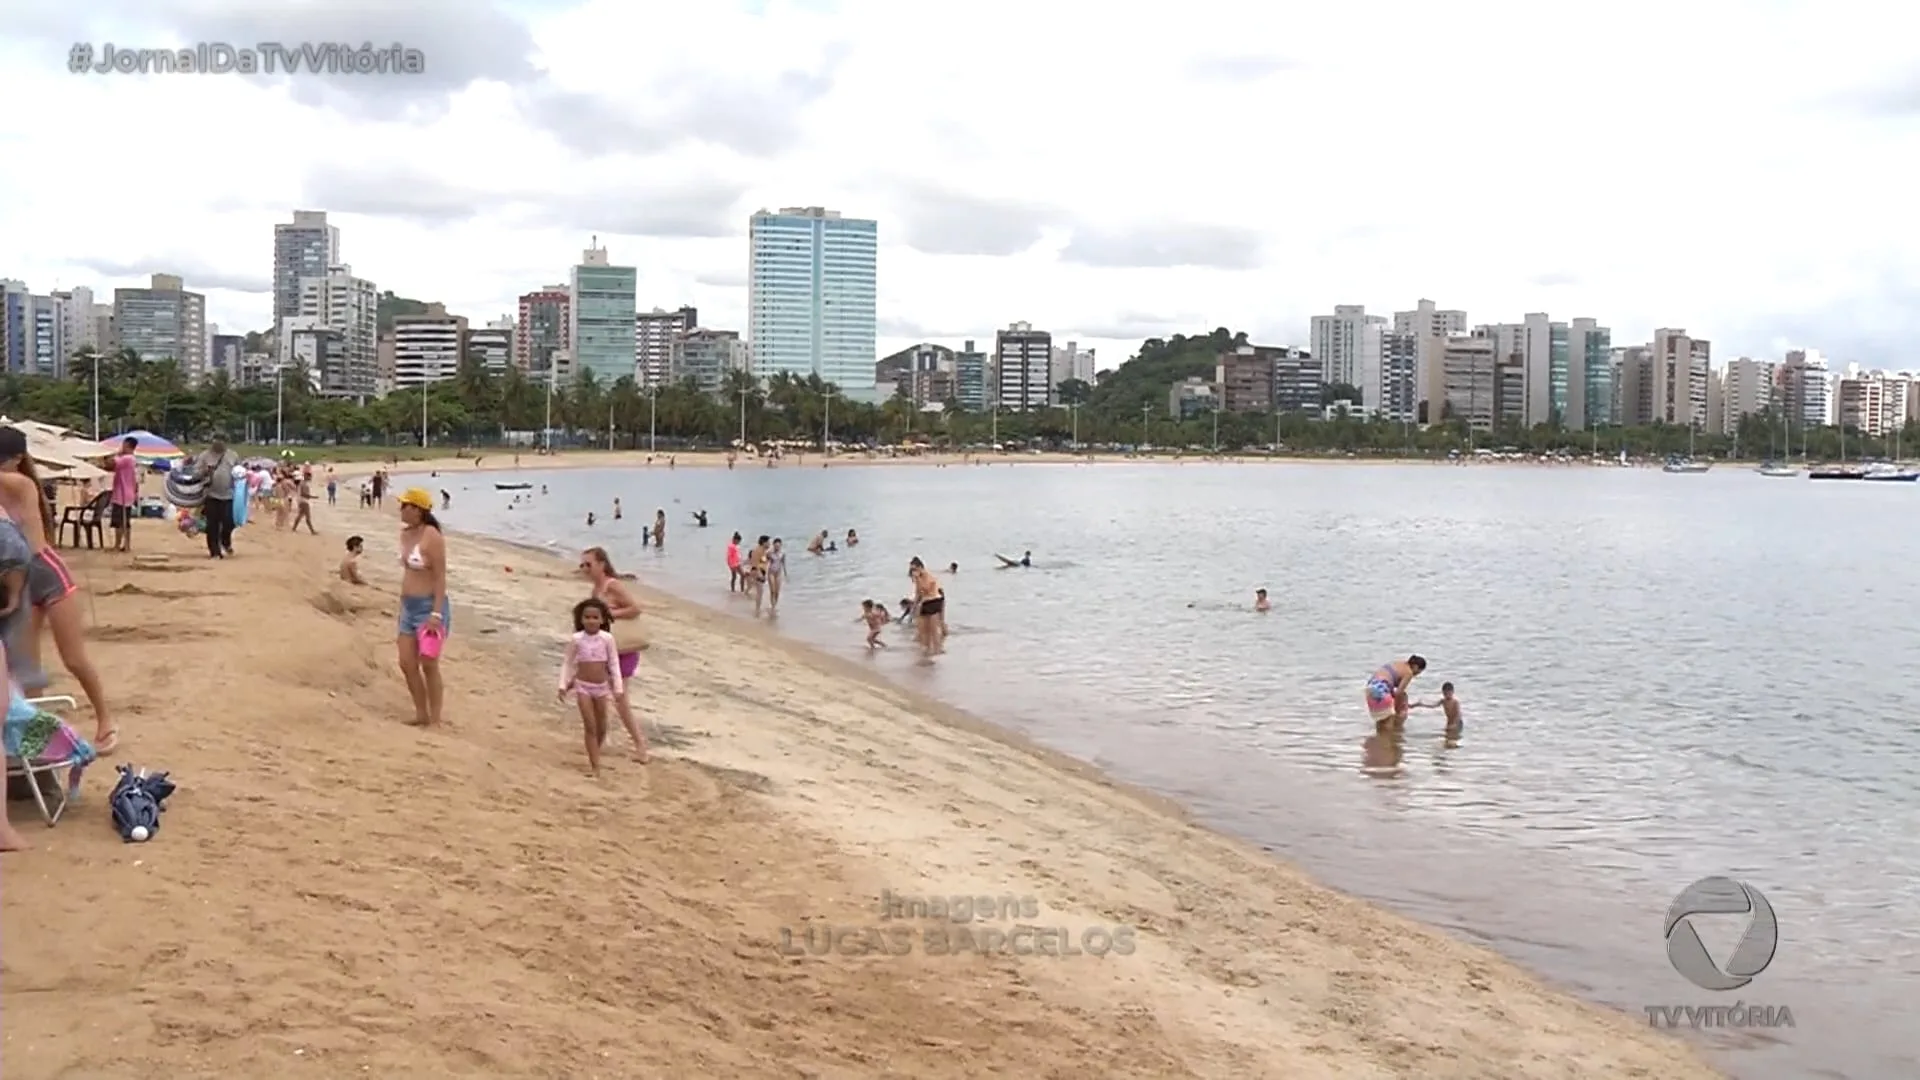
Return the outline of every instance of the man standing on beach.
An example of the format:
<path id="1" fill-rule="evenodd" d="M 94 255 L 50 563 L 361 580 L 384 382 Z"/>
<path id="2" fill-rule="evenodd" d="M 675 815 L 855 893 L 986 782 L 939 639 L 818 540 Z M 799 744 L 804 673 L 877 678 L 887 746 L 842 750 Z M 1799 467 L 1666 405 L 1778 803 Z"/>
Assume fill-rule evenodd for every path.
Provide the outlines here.
<path id="1" fill-rule="evenodd" d="M 119 452 L 112 461 L 112 481 L 110 501 L 110 523 L 114 533 L 115 551 L 130 552 L 131 529 L 139 494 L 138 465 L 136 456 L 137 442 L 135 438 L 129 437 L 123 440 Z"/>
<path id="2" fill-rule="evenodd" d="M 233 505 L 235 494 L 234 472 L 238 462 L 223 440 L 216 438 L 194 462 L 194 471 L 206 480 L 207 485 L 203 508 L 207 545 L 210 558 L 224 558 L 232 554 L 232 540 L 234 528 Z"/>

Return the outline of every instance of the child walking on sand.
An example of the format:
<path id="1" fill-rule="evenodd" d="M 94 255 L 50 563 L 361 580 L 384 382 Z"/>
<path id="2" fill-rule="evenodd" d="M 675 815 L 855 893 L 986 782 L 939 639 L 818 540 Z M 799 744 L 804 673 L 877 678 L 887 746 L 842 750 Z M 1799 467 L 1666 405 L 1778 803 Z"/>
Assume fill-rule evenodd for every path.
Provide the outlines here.
<path id="1" fill-rule="evenodd" d="M 880 639 L 881 630 L 893 622 L 886 609 L 871 599 L 862 600 L 862 620 L 867 627 L 866 645 L 871 650 L 888 647 L 886 643 Z"/>
<path id="2" fill-rule="evenodd" d="M 558 684 L 558 696 L 563 701 L 570 694 L 574 697 L 582 719 L 589 777 L 599 777 L 600 752 L 608 737 L 608 709 L 613 700 L 624 692 L 624 683 L 617 660 L 617 648 L 611 631 L 612 617 L 607 605 L 598 598 L 587 598 L 573 608 L 574 631 L 566 649 Z"/>

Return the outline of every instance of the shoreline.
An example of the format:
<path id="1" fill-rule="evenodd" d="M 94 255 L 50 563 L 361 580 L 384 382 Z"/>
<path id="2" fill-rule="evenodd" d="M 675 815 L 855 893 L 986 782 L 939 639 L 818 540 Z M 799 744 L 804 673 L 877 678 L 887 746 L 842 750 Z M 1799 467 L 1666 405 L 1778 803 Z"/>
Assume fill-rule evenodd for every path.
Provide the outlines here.
<path id="1" fill-rule="evenodd" d="M 241 529 L 236 560 L 217 562 L 172 529 L 141 529 L 136 551 L 170 556 L 147 565 L 96 553 L 73 560 L 98 597 L 92 647 L 127 707 L 120 761 L 173 770 L 181 785 L 154 843 L 124 846 L 103 823 L 107 767 L 57 830 L 16 818 L 39 850 L 5 856 L 9 1065 L 23 1075 L 139 1075 L 157 1065 L 278 1075 L 295 1061 L 415 1075 L 663 1075 L 971 1077 L 994 1071 L 1027 1076 L 1360 1078 L 1392 1075 L 1717 1077 L 1690 1045 L 1556 990 L 1497 955 L 1320 885 L 1250 845 L 1200 827 L 1176 804 L 746 620 L 642 586 L 648 635 L 634 702 L 660 736 L 655 765 L 634 766 L 616 741 L 602 781 L 583 778 L 578 719 L 550 690 L 566 608 L 582 591 L 563 558 L 470 533 L 453 534 L 447 732 L 413 730 L 392 654 L 392 513 L 319 505 L 320 537 Z M 916 944 L 904 955 L 783 955 L 782 943 L 814 926 L 888 930 L 873 905 L 885 895 L 1032 898 L 1031 923 L 1079 944 L 1131 930 L 1131 955 L 930 955 L 919 935 L 953 924 L 911 922 Z M 340 538 L 368 535 L 368 591 L 331 580 Z M 202 709 L 211 662 L 220 700 Z M 85 919 L 92 935 L 60 932 Z"/>

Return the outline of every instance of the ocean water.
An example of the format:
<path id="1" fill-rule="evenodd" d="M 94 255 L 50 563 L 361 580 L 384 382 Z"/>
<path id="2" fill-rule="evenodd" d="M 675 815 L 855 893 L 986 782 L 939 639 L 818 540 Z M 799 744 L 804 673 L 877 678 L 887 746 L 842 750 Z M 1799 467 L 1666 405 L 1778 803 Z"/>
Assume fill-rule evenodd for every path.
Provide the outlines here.
<path id="1" fill-rule="evenodd" d="M 1788 1006 L 1796 1028 L 1701 1034 L 1717 1061 L 1738 1077 L 1920 1077 L 1920 1037 L 1908 1018 L 1920 977 L 1920 700 L 1911 672 L 1920 657 L 1920 485 L 1808 483 L 1723 468 L 1701 476 L 1615 469 L 1282 464 L 995 465 L 937 468 L 755 467 L 453 474 L 420 481 L 454 494 L 448 526 L 565 550 L 598 544 L 649 583 L 732 612 L 722 551 L 728 533 L 781 535 L 791 550 L 780 631 L 841 654 L 864 654 L 857 602 L 909 596 L 906 562 L 914 554 L 947 573 L 949 653 L 924 666 L 904 633 L 871 663 L 880 672 L 1185 803 L 1206 823 L 1258 843 L 1328 882 L 1499 950 L 1564 987 L 1640 1015 L 1649 1006 Z M 1666 908 L 1683 886 L 1705 875 L 1730 875 L 1761 890 L 1779 919 L 1773 964 L 1738 992 L 1699 991 L 1673 971 L 1663 935 Z M 1416 651 L 1432 662 L 1414 697 L 1456 682 L 1467 724 L 1457 747 L 1442 743 L 1437 713 L 1415 712 L 1397 764 L 1368 756 L 1361 684 L 1374 667 Z M 859 529 L 859 547 L 815 558 L 803 552 L 809 534 Z M 1726 958 L 1743 926 L 1732 918 L 1701 920 L 1710 952 Z M 670 523 L 665 551 L 641 550 L 640 529 L 662 507 Z M 1032 569 L 997 569 L 993 554 L 1032 550 Z M 536 484 L 516 508 L 494 479 Z M 1256 587 L 1271 590 L 1272 613 L 1251 610 Z"/>

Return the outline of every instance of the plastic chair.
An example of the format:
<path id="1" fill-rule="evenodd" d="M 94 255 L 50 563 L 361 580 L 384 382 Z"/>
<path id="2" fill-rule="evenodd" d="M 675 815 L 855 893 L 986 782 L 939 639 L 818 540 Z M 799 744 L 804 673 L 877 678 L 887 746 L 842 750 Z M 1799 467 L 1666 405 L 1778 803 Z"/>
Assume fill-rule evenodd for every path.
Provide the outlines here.
<path id="1" fill-rule="evenodd" d="M 6 760 L 6 778 L 23 777 L 30 790 L 35 804 L 48 827 L 55 826 L 69 804 L 76 797 L 82 770 L 94 759 L 91 753 L 74 753 L 70 750 L 66 754 L 31 759 L 9 756 Z M 25 699 L 37 710 L 54 714 L 55 707 L 69 709 L 77 707 L 77 701 L 68 695 Z M 65 782 L 56 786 L 57 799 L 50 804 L 48 797 L 40 782 L 43 775 L 56 775 L 63 769 L 67 771 Z M 76 735 L 64 740 L 71 746 L 85 745 Z"/>

